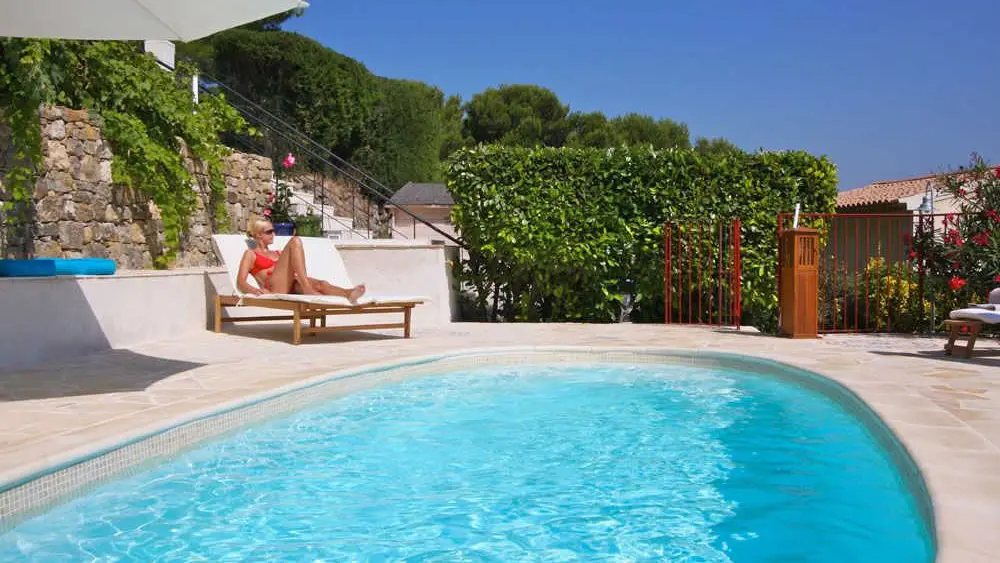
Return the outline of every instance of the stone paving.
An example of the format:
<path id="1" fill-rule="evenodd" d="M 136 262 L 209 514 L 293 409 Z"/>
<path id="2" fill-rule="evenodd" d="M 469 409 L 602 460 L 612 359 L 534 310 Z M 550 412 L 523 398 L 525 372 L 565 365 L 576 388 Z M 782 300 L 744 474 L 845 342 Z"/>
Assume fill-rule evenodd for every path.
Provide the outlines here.
<path id="1" fill-rule="evenodd" d="M 934 501 L 941 561 L 972 563 L 1000 560 L 1000 439 L 1000 344 L 981 339 L 973 359 L 951 358 L 942 353 L 944 338 L 911 338 L 871 335 L 831 335 L 819 340 L 786 340 L 746 331 L 655 325 L 505 324 L 456 324 L 415 332 L 413 339 L 404 340 L 391 333 L 329 333 L 307 339 L 301 347 L 290 345 L 288 323 L 228 326 L 228 334 L 203 333 L 169 341 L 153 342 L 125 350 L 113 350 L 71 361 L 0 375 L 0 484 L 75 456 L 99 443 L 113 444 L 126 437 L 168 425 L 182 416 L 351 367 L 429 354 L 502 346 L 566 345 L 592 347 L 650 347 L 728 351 L 773 359 L 816 371 L 846 385 L 873 407 L 899 436 L 920 465 Z"/>

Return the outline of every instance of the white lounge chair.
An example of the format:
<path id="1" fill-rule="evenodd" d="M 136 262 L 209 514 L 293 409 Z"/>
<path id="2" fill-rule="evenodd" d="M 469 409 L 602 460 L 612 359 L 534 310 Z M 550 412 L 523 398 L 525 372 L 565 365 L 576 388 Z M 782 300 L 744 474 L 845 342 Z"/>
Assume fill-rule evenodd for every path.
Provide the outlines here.
<path id="1" fill-rule="evenodd" d="M 971 356 L 977 338 L 983 324 L 1000 324 L 1000 287 L 990 291 L 988 304 L 978 304 L 965 308 L 954 310 L 949 313 L 950 320 L 944 322 L 949 328 L 949 340 L 945 347 L 946 354 L 950 355 L 956 350 L 963 350 L 967 358 Z M 965 346 L 955 346 L 955 340 L 964 336 L 967 340 Z"/>
<path id="2" fill-rule="evenodd" d="M 337 296 L 318 296 L 295 294 L 279 294 L 249 295 L 239 292 L 236 280 L 242 255 L 253 243 L 245 235 L 212 235 L 218 251 L 228 271 L 232 287 L 230 295 L 221 290 L 215 298 L 215 332 L 222 332 L 222 323 L 229 323 L 271 320 L 293 320 L 293 344 L 300 344 L 302 335 L 331 331 L 403 328 L 405 339 L 411 336 L 411 314 L 414 307 L 430 299 L 420 296 L 365 295 L 354 305 L 345 298 Z M 313 278 L 322 279 L 341 287 L 353 287 L 341 257 L 331 240 L 317 237 L 300 237 L 303 243 L 308 275 Z M 326 317 L 330 315 L 357 314 L 382 314 L 402 313 L 403 321 L 399 323 L 381 323 L 345 326 L 327 326 Z M 260 307 L 290 311 L 290 315 L 223 317 L 223 308 L 240 306 Z M 291 237 L 277 236 L 271 248 L 281 250 Z M 247 283 L 259 288 L 252 276 L 248 276 Z M 304 320 L 310 321 L 308 327 L 301 325 Z"/>

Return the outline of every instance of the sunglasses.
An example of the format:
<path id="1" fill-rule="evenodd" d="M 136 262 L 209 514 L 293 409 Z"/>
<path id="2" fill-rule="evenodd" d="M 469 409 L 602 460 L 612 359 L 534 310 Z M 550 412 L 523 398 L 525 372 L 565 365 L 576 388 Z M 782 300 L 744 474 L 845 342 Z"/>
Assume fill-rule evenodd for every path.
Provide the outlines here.
<path id="1" fill-rule="evenodd" d="M 275 230 L 273 229 L 268 229 L 263 231 L 263 234 L 271 235 L 275 233 Z"/>

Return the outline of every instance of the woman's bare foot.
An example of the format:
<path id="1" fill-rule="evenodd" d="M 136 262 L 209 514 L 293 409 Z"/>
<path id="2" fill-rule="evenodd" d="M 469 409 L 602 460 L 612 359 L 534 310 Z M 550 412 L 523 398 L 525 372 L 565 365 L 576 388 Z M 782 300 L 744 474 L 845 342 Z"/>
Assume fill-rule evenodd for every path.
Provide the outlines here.
<path id="1" fill-rule="evenodd" d="M 366 289 L 364 284 L 360 284 L 362 285 L 355 286 L 349 293 L 347 297 L 351 303 L 356 303 L 359 298 L 364 294 Z"/>

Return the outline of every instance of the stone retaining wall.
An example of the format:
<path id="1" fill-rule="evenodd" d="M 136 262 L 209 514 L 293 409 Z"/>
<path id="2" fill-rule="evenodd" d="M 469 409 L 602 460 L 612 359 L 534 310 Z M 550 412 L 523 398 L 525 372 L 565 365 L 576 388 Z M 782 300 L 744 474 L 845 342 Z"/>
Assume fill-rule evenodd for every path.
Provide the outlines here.
<path id="1" fill-rule="evenodd" d="M 163 253 L 163 227 L 156 206 L 142 194 L 112 183 L 112 150 L 85 110 L 45 106 L 40 113 L 44 163 L 35 186 L 32 228 L 28 237 L 10 237 L 4 246 L 4 255 L 10 257 L 22 255 L 38 257 L 101 257 L 115 259 L 120 269 L 151 269 Z M 190 218 L 188 231 L 182 235 L 180 251 L 171 267 L 217 265 L 210 236 L 214 232 L 245 232 L 250 215 L 260 215 L 273 188 L 273 171 L 270 158 L 235 152 L 224 160 L 224 177 L 228 196 L 223 203 L 228 215 L 227 224 L 217 225 L 205 166 L 187 158 L 189 169 L 196 174 L 194 188 L 199 194 L 195 211 Z M 3 188 L 4 173 L 14 164 L 9 128 L 0 121 L 0 200 L 6 195 Z"/>

